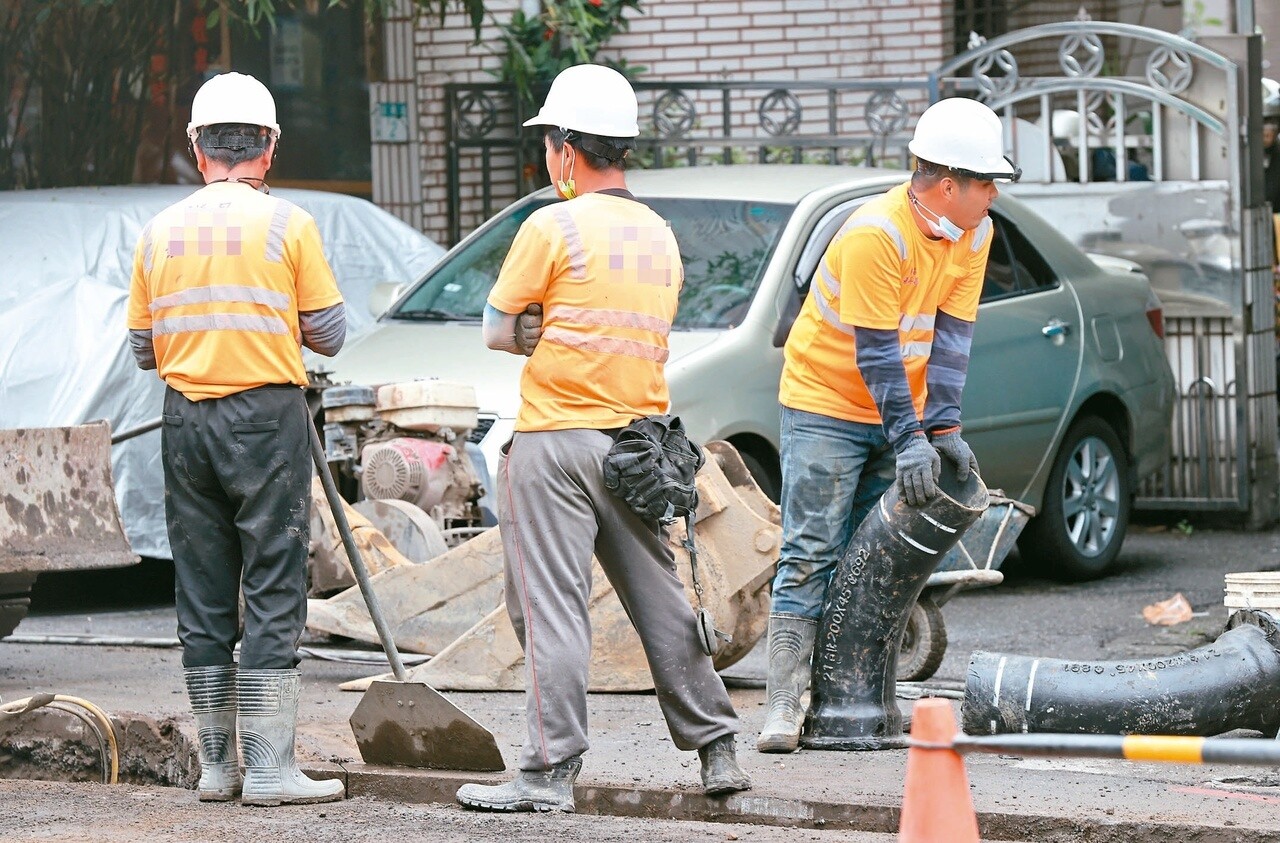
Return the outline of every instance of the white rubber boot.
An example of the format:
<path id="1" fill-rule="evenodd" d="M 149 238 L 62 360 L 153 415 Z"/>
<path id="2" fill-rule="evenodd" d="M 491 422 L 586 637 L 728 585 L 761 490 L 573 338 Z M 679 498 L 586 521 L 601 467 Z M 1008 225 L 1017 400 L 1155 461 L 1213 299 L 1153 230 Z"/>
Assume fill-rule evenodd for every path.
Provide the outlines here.
<path id="1" fill-rule="evenodd" d="M 290 804 L 327 802 L 342 799 L 345 791 L 343 784 L 336 780 L 315 781 L 308 778 L 298 768 L 295 757 L 295 733 L 297 708 L 300 690 L 300 671 L 295 670 L 241 670 L 238 677 L 239 707 L 239 738 L 245 769 L 241 802 L 247 805 L 271 806 Z"/>
<path id="2" fill-rule="evenodd" d="M 788 753 L 796 751 L 805 713 L 799 701 L 809 681 L 811 657 L 815 641 L 818 621 L 787 615 L 771 615 L 769 620 L 768 645 L 767 697 L 769 708 L 765 724 L 757 741 L 757 751 L 764 753 Z"/>
<path id="3" fill-rule="evenodd" d="M 201 773 L 196 793 L 200 801 L 230 801 L 241 793 L 242 782 L 236 751 L 236 664 L 184 668 L 185 684 L 197 724 Z"/>

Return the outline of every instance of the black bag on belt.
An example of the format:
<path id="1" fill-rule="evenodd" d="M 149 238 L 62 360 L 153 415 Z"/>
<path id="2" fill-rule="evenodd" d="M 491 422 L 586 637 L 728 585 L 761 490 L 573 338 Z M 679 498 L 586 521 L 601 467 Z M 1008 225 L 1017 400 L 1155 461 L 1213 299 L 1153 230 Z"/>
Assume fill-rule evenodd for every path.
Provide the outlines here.
<path id="1" fill-rule="evenodd" d="M 705 461 L 702 450 L 688 439 L 680 417 L 670 415 L 644 416 L 622 429 L 604 460 L 604 485 L 640 516 L 667 524 L 693 513 L 699 503 L 694 477 Z"/>

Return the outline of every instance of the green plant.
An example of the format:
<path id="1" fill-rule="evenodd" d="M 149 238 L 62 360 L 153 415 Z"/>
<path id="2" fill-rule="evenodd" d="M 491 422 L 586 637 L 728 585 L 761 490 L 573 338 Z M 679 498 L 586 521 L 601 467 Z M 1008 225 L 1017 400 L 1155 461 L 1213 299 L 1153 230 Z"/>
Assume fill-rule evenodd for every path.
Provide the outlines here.
<path id="1" fill-rule="evenodd" d="M 562 0 L 544 3 L 542 12 L 535 16 L 528 16 L 521 10 L 515 11 L 509 22 L 499 25 L 503 61 L 496 75 L 504 82 L 514 86 L 526 110 L 536 109 L 542 91 L 560 71 L 572 65 L 596 61 L 598 53 L 614 35 L 629 28 L 624 13 L 629 10 L 640 12 L 640 0 Z M 628 64 L 623 60 L 602 60 L 630 78 L 643 72 L 645 68 Z"/>

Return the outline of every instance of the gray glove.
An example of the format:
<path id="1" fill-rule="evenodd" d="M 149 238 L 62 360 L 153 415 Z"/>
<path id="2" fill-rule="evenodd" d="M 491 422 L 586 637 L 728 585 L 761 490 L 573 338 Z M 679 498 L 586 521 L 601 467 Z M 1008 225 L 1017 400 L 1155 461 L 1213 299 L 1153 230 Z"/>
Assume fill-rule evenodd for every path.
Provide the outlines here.
<path id="1" fill-rule="evenodd" d="M 947 433 L 935 436 L 932 441 L 933 447 L 942 455 L 946 457 L 956 465 L 956 477 L 962 482 L 968 479 L 969 473 L 980 474 L 976 458 L 969 445 L 961 438 L 960 431 L 957 429 Z"/>
<path id="2" fill-rule="evenodd" d="M 910 506 L 922 506 L 929 500 L 937 496 L 938 490 L 936 483 L 941 471 L 941 460 L 938 452 L 927 440 L 924 435 L 917 434 L 910 437 L 907 445 L 897 453 L 896 466 L 896 481 L 902 496 Z"/>
<path id="3" fill-rule="evenodd" d="M 527 306 L 524 312 L 517 314 L 514 338 L 517 348 L 526 356 L 530 356 L 541 338 L 543 321 L 541 305 L 535 303 Z"/>

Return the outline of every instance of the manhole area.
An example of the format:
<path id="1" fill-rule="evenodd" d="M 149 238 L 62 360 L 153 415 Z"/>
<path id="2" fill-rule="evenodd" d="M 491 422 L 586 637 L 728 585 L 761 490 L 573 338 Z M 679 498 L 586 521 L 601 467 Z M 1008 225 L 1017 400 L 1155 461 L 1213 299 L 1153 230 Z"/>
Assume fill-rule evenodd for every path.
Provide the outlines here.
<path id="1" fill-rule="evenodd" d="M 105 755 L 94 729 L 70 713 L 46 708 L 0 718 L 0 778 L 79 782 L 102 782 L 104 765 L 110 766 L 109 746 Z M 139 715 L 119 713 L 112 716 L 117 741 L 118 763 L 118 780 L 125 783 L 193 788 L 199 776 L 198 754 L 195 747 L 172 720 L 159 721 Z"/>

